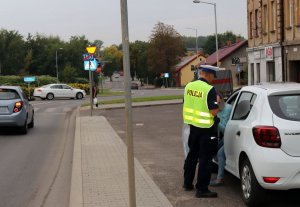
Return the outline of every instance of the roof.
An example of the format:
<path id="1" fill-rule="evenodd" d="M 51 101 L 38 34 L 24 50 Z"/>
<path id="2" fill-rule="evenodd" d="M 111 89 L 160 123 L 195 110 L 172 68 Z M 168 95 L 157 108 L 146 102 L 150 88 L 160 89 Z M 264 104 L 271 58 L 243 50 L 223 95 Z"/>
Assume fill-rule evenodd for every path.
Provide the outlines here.
<path id="1" fill-rule="evenodd" d="M 245 86 L 245 87 L 249 88 L 253 87 L 255 88 L 259 88 L 263 90 L 266 90 L 271 92 L 282 91 L 289 91 L 296 90 L 300 91 L 300 83 L 290 82 L 265 82 L 267 83 L 263 83 L 255 85 Z"/>
<path id="2" fill-rule="evenodd" d="M 222 48 L 218 49 L 219 59 L 219 61 L 225 58 L 241 47 L 245 45 L 248 41 L 246 40 L 236 43 L 229 46 L 226 46 Z M 215 52 L 206 58 L 206 60 L 202 61 L 200 64 L 216 65 L 217 63 L 217 53 Z"/>
<path id="3" fill-rule="evenodd" d="M 175 66 L 175 71 L 178 72 L 187 65 L 193 61 L 197 58 L 197 55 L 193 55 L 193 56 L 184 57 L 181 62 L 176 65 Z M 199 52 L 198 57 L 200 56 L 204 56 L 204 55 L 200 53 Z"/>

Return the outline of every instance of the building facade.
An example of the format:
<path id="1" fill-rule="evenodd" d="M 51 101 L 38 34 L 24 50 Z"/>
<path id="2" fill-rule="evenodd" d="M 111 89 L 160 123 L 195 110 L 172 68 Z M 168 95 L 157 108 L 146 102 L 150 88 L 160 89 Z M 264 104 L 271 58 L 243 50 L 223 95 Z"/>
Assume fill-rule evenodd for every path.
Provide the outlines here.
<path id="1" fill-rule="evenodd" d="M 262 82 L 276 82 L 289 81 L 300 82 L 299 66 L 300 54 L 299 55 L 300 33 L 300 19 L 299 0 L 248 0 L 247 3 L 248 31 L 248 43 L 249 47 L 247 48 L 248 56 L 248 84 L 251 85 Z"/>

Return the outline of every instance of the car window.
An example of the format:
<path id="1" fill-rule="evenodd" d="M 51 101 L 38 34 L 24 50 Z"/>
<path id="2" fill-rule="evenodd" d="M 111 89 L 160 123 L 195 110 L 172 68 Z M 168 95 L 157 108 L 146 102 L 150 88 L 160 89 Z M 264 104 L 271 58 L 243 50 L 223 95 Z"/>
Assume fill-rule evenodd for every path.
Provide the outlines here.
<path id="1" fill-rule="evenodd" d="M 62 89 L 71 89 L 71 87 L 67 85 L 62 85 Z"/>
<path id="2" fill-rule="evenodd" d="M 62 86 L 60 85 L 53 85 L 49 88 L 54 89 L 62 89 Z"/>
<path id="3" fill-rule="evenodd" d="M 298 121 L 300 121 L 300 94 L 296 94 L 292 95 L 284 95 L 270 96 L 268 97 L 271 108 L 274 114 L 275 114 L 281 118 L 289 120 Z"/>
<path id="4" fill-rule="evenodd" d="M 238 91 L 234 93 L 227 99 L 226 103 L 232 105 L 233 105 L 239 93 Z"/>
<path id="5" fill-rule="evenodd" d="M 20 99 L 20 97 L 18 93 L 16 93 L 18 92 L 12 89 L 0 89 L 0 100 L 9 100 Z"/>
<path id="6" fill-rule="evenodd" d="M 240 95 L 237 103 L 234 110 L 233 117 L 232 119 L 235 120 L 245 120 L 248 116 L 256 99 L 257 95 L 253 93 L 249 92 L 242 92 Z"/>

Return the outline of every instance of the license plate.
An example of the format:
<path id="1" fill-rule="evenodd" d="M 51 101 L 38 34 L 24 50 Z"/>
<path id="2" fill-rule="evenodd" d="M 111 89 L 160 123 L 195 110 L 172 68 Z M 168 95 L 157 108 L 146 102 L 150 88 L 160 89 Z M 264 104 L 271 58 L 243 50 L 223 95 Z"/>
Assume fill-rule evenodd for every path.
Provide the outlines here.
<path id="1" fill-rule="evenodd" d="M 5 106 L 0 106 L 0 113 L 7 113 L 8 111 L 7 107 Z"/>

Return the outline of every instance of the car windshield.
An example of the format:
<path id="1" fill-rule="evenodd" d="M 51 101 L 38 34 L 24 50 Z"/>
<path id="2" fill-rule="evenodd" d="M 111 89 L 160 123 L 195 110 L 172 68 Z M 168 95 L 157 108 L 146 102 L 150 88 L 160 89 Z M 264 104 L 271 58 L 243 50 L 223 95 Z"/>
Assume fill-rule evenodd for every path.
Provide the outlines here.
<path id="1" fill-rule="evenodd" d="M 281 118 L 289 120 L 298 121 L 300 121 L 300 94 L 295 94 L 293 95 L 283 95 L 273 96 L 269 96 L 269 102 L 272 110 L 274 114 L 275 114 Z"/>
<path id="2" fill-rule="evenodd" d="M 15 90 L 11 89 L 0 89 L 0 100 L 9 100 L 20 99 L 20 96 L 19 95 Z"/>

